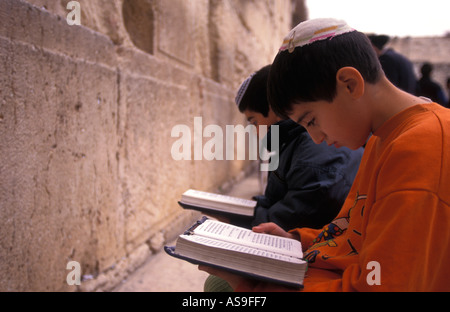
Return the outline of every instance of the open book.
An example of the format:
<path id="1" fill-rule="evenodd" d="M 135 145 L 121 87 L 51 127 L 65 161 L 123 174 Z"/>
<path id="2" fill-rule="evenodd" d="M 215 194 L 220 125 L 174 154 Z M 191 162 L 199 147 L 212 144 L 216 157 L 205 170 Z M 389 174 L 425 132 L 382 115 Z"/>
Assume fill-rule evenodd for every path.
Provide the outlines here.
<path id="1" fill-rule="evenodd" d="M 298 288 L 302 287 L 304 277 L 307 267 L 307 262 L 303 260 L 301 243 L 296 240 L 267 234 L 255 233 L 250 230 L 203 217 L 187 231 L 179 236 L 174 247 L 165 246 L 165 251 L 170 255 L 197 264 L 202 264 L 218 268 L 249 277 L 281 284 Z"/>
<path id="2" fill-rule="evenodd" d="M 183 193 L 180 201 L 178 202 L 180 206 L 186 209 L 191 209 L 200 211 L 207 214 L 209 213 L 223 215 L 237 215 L 247 217 L 253 217 L 255 207 L 257 203 L 256 201 L 233 197 L 226 195 L 211 193 L 190 189 Z"/>

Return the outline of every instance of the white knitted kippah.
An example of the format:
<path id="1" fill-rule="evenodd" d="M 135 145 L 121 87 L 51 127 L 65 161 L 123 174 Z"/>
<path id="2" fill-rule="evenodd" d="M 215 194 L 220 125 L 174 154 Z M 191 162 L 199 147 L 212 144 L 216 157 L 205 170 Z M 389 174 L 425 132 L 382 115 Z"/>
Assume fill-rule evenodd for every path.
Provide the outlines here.
<path id="1" fill-rule="evenodd" d="M 248 77 L 241 85 L 235 98 L 235 102 L 238 107 L 239 107 L 242 100 L 247 90 L 249 85 L 256 73 L 254 73 Z"/>
<path id="2" fill-rule="evenodd" d="M 289 32 L 289 33 L 285 38 L 279 52 L 287 50 L 291 53 L 294 51 L 296 47 L 301 47 L 320 40 L 333 39 L 331 38 L 356 30 L 352 28 L 344 21 L 331 18 L 319 18 L 317 19 L 308 20 L 299 24 Z"/>

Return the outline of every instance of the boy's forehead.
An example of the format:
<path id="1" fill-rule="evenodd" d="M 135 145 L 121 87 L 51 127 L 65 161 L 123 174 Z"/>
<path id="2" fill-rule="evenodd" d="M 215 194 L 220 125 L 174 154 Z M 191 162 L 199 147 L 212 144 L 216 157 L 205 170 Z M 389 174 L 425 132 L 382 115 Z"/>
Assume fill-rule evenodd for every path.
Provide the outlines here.
<path id="1" fill-rule="evenodd" d="M 314 107 L 306 104 L 302 104 L 296 103 L 297 104 L 293 104 L 290 110 L 287 114 L 289 118 L 298 123 L 300 123 L 304 120 L 307 115 L 311 113 Z"/>
<path id="2" fill-rule="evenodd" d="M 300 47 L 322 40 L 326 40 L 355 30 L 346 23 L 345 21 L 331 18 L 320 18 L 306 21 L 299 24 L 293 29 L 289 33 L 284 39 L 281 47 L 280 48 L 280 52 L 287 50 L 292 53 L 296 47 Z"/>

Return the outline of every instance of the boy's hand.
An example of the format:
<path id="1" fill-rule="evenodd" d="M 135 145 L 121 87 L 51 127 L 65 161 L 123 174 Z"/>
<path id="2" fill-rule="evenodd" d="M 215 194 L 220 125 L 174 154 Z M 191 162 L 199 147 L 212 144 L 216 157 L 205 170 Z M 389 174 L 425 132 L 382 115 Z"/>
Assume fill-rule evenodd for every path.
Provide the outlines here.
<path id="1" fill-rule="evenodd" d="M 285 231 L 280 227 L 274 223 L 263 223 L 259 225 L 252 228 L 253 231 L 257 233 L 262 233 L 289 238 L 295 239 L 299 239 L 298 238 L 292 234 Z"/>

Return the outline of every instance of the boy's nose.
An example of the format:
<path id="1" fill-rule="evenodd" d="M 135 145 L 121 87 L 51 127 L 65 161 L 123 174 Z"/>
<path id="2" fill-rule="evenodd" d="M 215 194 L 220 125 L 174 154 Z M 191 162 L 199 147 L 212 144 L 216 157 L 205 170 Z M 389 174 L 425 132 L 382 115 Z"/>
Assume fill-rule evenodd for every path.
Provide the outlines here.
<path id="1" fill-rule="evenodd" d="M 308 131 L 312 139 L 315 144 L 320 144 L 324 141 L 325 137 L 321 132 L 315 131 Z"/>

